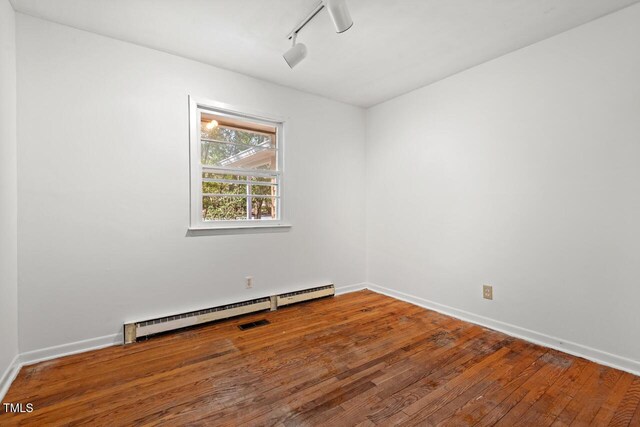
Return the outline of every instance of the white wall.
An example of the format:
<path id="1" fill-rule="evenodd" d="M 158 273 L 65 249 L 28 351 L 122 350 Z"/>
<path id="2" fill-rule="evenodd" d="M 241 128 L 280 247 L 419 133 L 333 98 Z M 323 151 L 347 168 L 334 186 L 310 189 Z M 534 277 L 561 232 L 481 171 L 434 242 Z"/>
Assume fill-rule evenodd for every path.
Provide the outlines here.
<path id="1" fill-rule="evenodd" d="M 636 5 L 370 109 L 367 114 L 367 145 L 368 279 L 375 284 L 434 302 L 620 356 L 640 361 L 640 166 L 640 5 Z M 494 302 L 481 299 L 482 284 L 494 285 Z"/>
<path id="2" fill-rule="evenodd" d="M 17 206 L 16 107 L 16 54 L 15 31 L 15 14 L 8 0 L 0 0 L 0 335 L 1 339 L 0 352 L 0 399 L 2 395 L 2 387 L 7 375 L 10 375 L 9 369 L 13 360 L 18 353 L 17 324 Z"/>
<path id="3" fill-rule="evenodd" d="M 368 110 L 366 160 L 363 110 L 187 60 L 18 14 L 18 72 L 19 309 L 21 353 L 103 336 L 114 339 L 124 320 L 224 303 L 332 281 L 341 287 L 368 280 L 375 284 L 467 312 L 640 362 L 640 315 L 638 311 L 640 266 L 640 119 L 640 54 L 635 43 L 640 37 L 640 6 L 634 6 Z M 289 118 L 286 158 L 287 203 L 293 228 L 288 232 L 188 237 L 188 93 Z M 495 301 L 481 300 L 481 285 L 494 284 Z M 244 290 L 244 276 L 254 275 L 254 290 Z"/>
<path id="4" fill-rule="evenodd" d="M 268 295 L 282 291 L 334 282 L 338 287 L 362 282 L 365 275 L 364 238 L 364 110 L 166 54 L 18 14 L 18 31 L 19 231 L 20 352 L 25 352 L 120 332 L 123 321 Z M 289 118 L 286 133 L 286 202 L 292 229 L 286 232 L 233 235 L 186 236 L 189 217 L 188 94 Z M 244 277 L 254 276 L 254 290 L 245 290 Z"/>

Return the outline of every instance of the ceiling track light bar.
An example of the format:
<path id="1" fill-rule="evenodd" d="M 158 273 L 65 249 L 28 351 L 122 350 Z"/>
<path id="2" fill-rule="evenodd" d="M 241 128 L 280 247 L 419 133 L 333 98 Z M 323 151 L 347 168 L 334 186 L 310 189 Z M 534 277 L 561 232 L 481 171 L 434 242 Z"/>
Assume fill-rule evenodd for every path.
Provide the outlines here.
<path id="1" fill-rule="evenodd" d="M 319 1 L 317 5 L 313 9 L 306 17 L 297 24 L 287 37 L 290 40 L 308 23 L 325 7 L 324 1 Z"/>
<path id="2" fill-rule="evenodd" d="M 312 11 L 302 20 L 296 26 L 289 34 L 287 38 L 292 41 L 292 47 L 283 54 L 283 58 L 292 69 L 307 56 L 307 47 L 302 43 L 297 43 L 296 39 L 298 34 L 322 9 L 326 7 L 329 15 L 333 23 L 337 33 L 342 33 L 353 27 L 353 21 L 351 17 L 345 0 L 321 0 L 316 5 Z"/>

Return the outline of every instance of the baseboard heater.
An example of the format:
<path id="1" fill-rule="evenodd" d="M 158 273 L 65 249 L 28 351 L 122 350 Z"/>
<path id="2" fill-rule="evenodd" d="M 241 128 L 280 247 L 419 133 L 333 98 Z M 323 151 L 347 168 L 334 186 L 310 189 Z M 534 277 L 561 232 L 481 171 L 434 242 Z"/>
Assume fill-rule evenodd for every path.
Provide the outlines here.
<path id="1" fill-rule="evenodd" d="M 334 285 L 328 285 L 326 286 L 320 287 L 284 294 L 276 296 L 277 307 L 279 307 L 309 300 L 330 296 L 335 294 L 335 289 Z"/>
<path id="2" fill-rule="evenodd" d="M 275 310 L 280 307 L 315 299 L 335 295 L 335 288 L 332 284 L 324 286 L 278 295 L 215 307 L 152 319 L 124 324 L 124 344 L 131 344 L 141 338 L 156 334 L 184 328 L 214 321 L 266 310 Z"/>

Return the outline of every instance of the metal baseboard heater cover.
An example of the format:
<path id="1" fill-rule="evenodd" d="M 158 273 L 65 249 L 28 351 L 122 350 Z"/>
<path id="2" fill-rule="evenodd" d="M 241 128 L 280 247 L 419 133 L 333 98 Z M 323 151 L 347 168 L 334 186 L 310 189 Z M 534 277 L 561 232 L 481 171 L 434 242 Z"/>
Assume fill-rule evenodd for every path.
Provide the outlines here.
<path id="1" fill-rule="evenodd" d="M 139 338 L 183 328 L 265 310 L 275 310 L 279 307 L 328 296 L 335 295 L 335 286 L 331 285 L 319 287 L 268 297 L 260 298 L 237 303 L 158 318 L 124 324 L 124 344 L 130 344 L 136 342 Z"/>
<path id="2" fill-rule="evenodd" d="M 328 285 L 326 286 L 320 287 L 284 294 L 276 296 L 276 301 L 277 307 L 279 307 L 305 301 L 335 295 L 335 289 L 334 285 Z"/>

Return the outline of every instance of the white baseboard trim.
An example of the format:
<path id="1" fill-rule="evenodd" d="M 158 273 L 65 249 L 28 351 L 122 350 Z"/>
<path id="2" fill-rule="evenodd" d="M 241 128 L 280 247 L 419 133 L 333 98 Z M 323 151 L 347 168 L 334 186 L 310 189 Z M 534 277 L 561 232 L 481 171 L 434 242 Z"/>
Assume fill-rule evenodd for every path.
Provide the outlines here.
<path id="1" fill-rule="evenodd" d="M 122 333 L 110 335 L 74 342 L 31 351 L 22 353 L 16 357 L 3 375 L 0 380 L 0 400 L 6 393 L 19 372 L 21 367 L 62 357 L 122 344 L 123 340 Z M 369 283 L 359 283 L 357 284 L 336 287 L 336 295 L 339 295 L 366 289 Z"/>
<path id="2" fill-rule="evenodd" d="M 122 344 L 123 340 L 122 333 L 110 335 L 89 339 L 27 352 L 20 354 L 20 358 L 21 366 L 29 365 L 70 355 L 108 347 L 114 345 Z M 367 288 L 368 283 L 358 283 L 358 284 L 336 287 L 336 295 L 359 291 Z"/>
<path id="3" fill-rule="evenodd" d="M 122 344 L 123 340 L 122 333 L 115 334 L 84 340 L 70 343 L 27 352 L 20 354 L 21 365 L 26 366 L 40 362 L 75 354 L 107 347 L 115 345 Z"/>
<path id="4" fill-rule="evenodd" d="M 359 284 L 355 284 L 337 287 L 335 289 L 335 293 L 336 295 L 340 295 L 353 292 L 360 291 L 368 288 L 369 284 L 367 283 L 357 283 Z"/>
<path id="5" fill-rule="evenodd" d="M 33 364 L 66 356 L 121 344 L 124 336 L 120 333 L 111 335 L 79 341 L 32 351 L 22 353 L 16 356 L 10 365 L 0 379 L 0 403 L 4 397 L 23 366 L 27 366 Z"/>
<path id="6" fill-rule="evenodd" d="M 0 403 L 4 401 L 4 398 L 10 387 L 13 382 L 17 376 L 20 370 L 21 365 L 19 355 L 16 355 L 5 371 L 0 378 Z"/>
<path id="7" fill-rule="evenodd" d="M 336 295 L 340 295 L 367 289 L 447 315 L 501 332 L 537 344 L 590 360 L 600 364 L 625 371 L 635 375 L 640 375 L 640 362 L 551 336 L 458 309 L 374 284 L 364 282 L 351 285 L 336 287 Z M 123 339 L 122 334 L 119 333 L 22 353 L 14 358 L 11 364 L 0 378 L 0 402 L 5 395 L 21 367 L 70 355 L 121 344 Z"/>
<path id="8" fill-rule="evenodd" d="M 583 345 L 558 338 L 500 321 L 475 314 L 404 293 L 373 284 L 368 283 L 366 287 L 371 290 L 406 302 L 472 323 L 498 331 L 517 338 L 590 360 L 596 363 L 624 371 L 639 376 L 640 372 L 640 362 Z"/>

